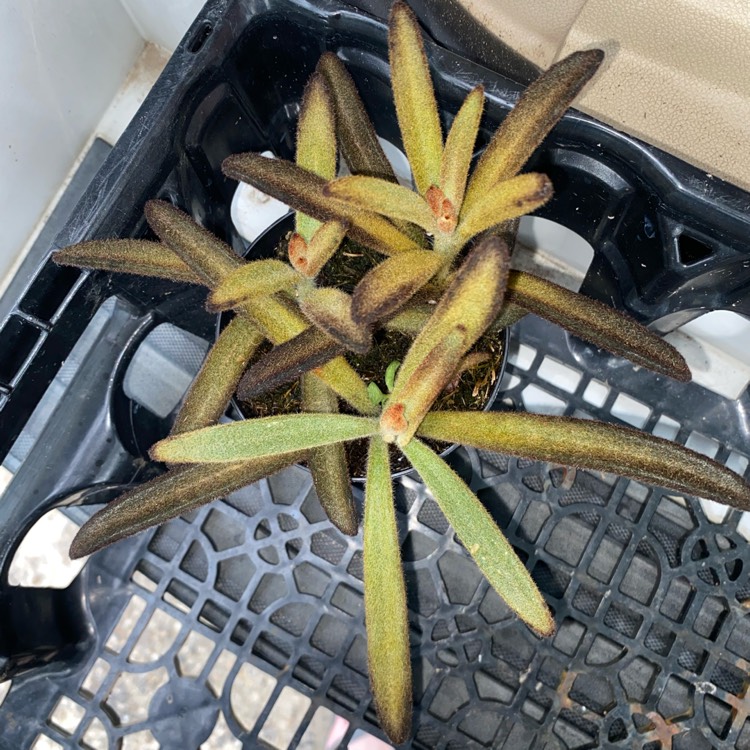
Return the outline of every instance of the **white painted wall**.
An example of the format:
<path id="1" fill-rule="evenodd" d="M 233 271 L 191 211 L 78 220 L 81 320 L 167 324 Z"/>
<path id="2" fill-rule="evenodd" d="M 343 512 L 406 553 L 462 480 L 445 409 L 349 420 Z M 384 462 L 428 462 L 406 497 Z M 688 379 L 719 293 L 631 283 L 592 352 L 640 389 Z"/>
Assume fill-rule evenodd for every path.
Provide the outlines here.
<path id="1" fill-rule="evenodd" d="M 143 47 L 143 39 L 119 0 L 4 0 L 0 5 L 0 177 L 0 219 L 3 229 L 0 245 L 0 288 L 41 216 L 60 186 Z"/>
<path id="2" fill-rule="evenodd" d="M 171 51 L 175 49 L 196 16 L 204 5 L 205 0 L 120 0 L 144 39 Z"/>

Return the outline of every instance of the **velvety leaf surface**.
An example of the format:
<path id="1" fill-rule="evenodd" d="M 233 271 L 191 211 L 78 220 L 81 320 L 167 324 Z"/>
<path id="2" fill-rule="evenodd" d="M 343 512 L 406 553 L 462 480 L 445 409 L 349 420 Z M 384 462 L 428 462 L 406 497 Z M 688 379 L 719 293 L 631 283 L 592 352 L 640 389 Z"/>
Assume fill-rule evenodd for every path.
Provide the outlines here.
<path id="1" fill-rule="evenodd" d="M 357 322 L 352 318 L 351 297 L 339 289 L 331 287 L 320 287 L 301 295 L 299 300 L 300 308 L 307 318 L 322 330 L 352 351 L 359 353 L 366 353 L 372 345 L 372 337 L 368 327 Z"/>
<path id="2" fill-rule="evenodd" d="M 123 273 L 130 273 L 188 283 L 203 284 L 205 280 L 196 274 L 185 262 L 168 247 L 162 243 L 144 240 L 122 239 L 111 239 L 82 242 L 57 251 L 52 255 L 52 259 L 58 264 Z"/>
<path id="3" fill-rule="evenodd" d="M 221 282 L 214 287 L 207 300 L 207 309 L 213 313 L 232 308 L 249 297 L 261 297 L 270 295 L 285 289 L 289 290 L 293 289 L 299 279 L 297 272 L 288 264 L 275 259 L 263 259 L 246 263 L 225 276 Z"/>
<path id="4" fill-rule="evenodd" d="M 224 414 L 247 365 L 264 338 L 253 324 L 241 316 L 237 316 L 230 321 L 208 353 L 198 374 L 190 387 L 173 426 L 171 434 L 178 434 L 208 426 L 218 421 Z"/>
<path id="5" fill-rule="evenodd" d="M 391 68 L 391 80 L 399 125 L 406 154 L 410 163 L 418 190 L 423 196 L 430 186 L 439 183 L 443 146 L 441 126 L 431 78 L 417 19 L 406 4 L 397 0 L 392 7 L 389 23 L 389 56 Z"/>
<path id="6" fill-rule="evenodd" d="M 443 259 L 432 250 L 406 252 L 386 259 L 365 274 L 354 290 L 352 296 L 352 316 L 355 321 L 368 325 L 391 315 L 408 302 L 441 268 Z"/>
<path id="7" fill-rule="evenodd" d="M 551 635 L 555 629 L 551 614 L 529 573 L 488 512 L 465 483 L 445 462 L 426 445 L 415 439 L 402 449 L 432 494 L 448 521 L 491 585 L 510 608 L 535 631 L 542 635 Z"/>
<path id="8" fill-rule="evenodd" d="M 484 87 L 478 86 L 469 93 L 454 120 L 447 138 L 441 164 L 440 186 L 457 211 L 460 212 L 475 144 L 484 104 Z"/>
<path id="9" fill-rule="evenodd" d="M 290 414 L 249 420 L 209 427 L 191 432 L 169 437 L 155 444 L 150 451 L 152 459 L 169 463 L 203 463 L 243 461 L 259 457 L 304 450 L 318 446 L 367 437 L 377 432 L 377 421 L 371 418 L 337 414 Z"/>
<path id="10" fill-rule="evenodd" d="M 394 503 L 387 445 L 376 436 L 370 443 L 365 494 L 363 551 L 365 622 L 367 635 L 368 669 L 379 720 L 385 732 L 394 743 L 399 744 L 406 740 L 410 732 L 412 706 L 411 691 L 411 671 L 406 597 Z"/>
<path id="11" fill-rule="evenodd" d="M 687 363 L 675 348 L 632 318 L 602 303 L 527 273 L 512 271 L 508 281 L 508 301 L 557 324 L 601 348 L 628 359 L 634 363 L 684 382 L 688 382 L 692 378 Z"/>
<path id="12" fill-rule="evenodd" d="M 722 502 L 744 510 L 750 509 L 750 488 L 738 475 L 709 458 L 666 440 L 635 430 L 588 420 L 523 413 L 454 412 L 449 414 L 433 412 L 424 419 L 418 432 L 421 436 L 563 465 L 609 472 Z"/>
<path id="13" fill-rule="evenodd" d="M 353 498 L 349 471 L 343 442 L 331 445 L 318 447 L 310 450 L 307 462 L 319 501 L 331 521 L 342 533 L 352 536 L 356 535 L 358 530 L 357 513 Z M 302 407 L 305 412 L 314 413 L 338 413 L 338 399 L 335 393 L 314 375 L 308 374 L 302 378 Z"/>
<path id="14" fill-rule="evenodd" d="M 275 347 L 247 369 L 238 387 L 238 395 L 240 399 L 247 400 L 267 392 L 279 386 L 296 380 L 305 373 L 319 367 L 344 352 L 344 347 L 319 329 L 314 327 L 309 327 L 295 337 Z"/>
<path id="15" fill-rule="evenodd" d="M 594 49 L 574 53 L 552 66 L 527 88 L 515 106 L 502 123 L 480 159 L 469 183 L 467 199 L 478 199 L 499 181 L 507 179 L 517 173 L 571 104 L 579 92 L 596 71 L 603 60 L 604 54 L 601 50 Z"/>
<path id="16" fill-rule="evenodd" d="M 293 453 L 257 459 L 248 462 L 189 466 L 176 468 L 149 482 L 142 484 L 127 492 L 98 512 L 80 528 L 71 545 L 70 554 L 72 559 L 80 558 L 128 536 L 176 517 L 272 474 L 287 466 L 300 460 L 304 454 Z"/>
<path id="17" fill-rule="evenodd" d="M 334 254 L 343 240 L 349 225 L 340 221 L 327 221 L 317 229 L 310 240 L 305 242 L 297 249 L 293 249 L 294 235 L 290 242 L 289 249 L 290 260 L 297 271 L 310 278 L 316 277 L 323 267 Z"/>
<path id="18" fill-rule="evenodd" d="M 545 175 L 537 173 L 526 173 L 497 184 L 475 199 L 470 196 L 466 198 L 457 230 L 464 242 L 482 232 L 506 221 L 528 213 L 542 206 L 552 197 L 553 191 L 551 182 Z"/>

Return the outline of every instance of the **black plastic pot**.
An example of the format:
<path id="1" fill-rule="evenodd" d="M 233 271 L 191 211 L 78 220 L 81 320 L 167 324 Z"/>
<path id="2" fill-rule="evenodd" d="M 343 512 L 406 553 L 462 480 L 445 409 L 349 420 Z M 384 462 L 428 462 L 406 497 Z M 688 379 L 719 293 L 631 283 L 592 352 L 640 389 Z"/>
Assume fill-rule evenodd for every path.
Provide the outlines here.
<path id="1" fill-rule="evenodd" d="M 327 707 L 350 722 L 342 747 L 359 727 L 379 735 L 370 699 L 364 655 L 360 541 L 342 538 L 324 520 L 305 474 L 295 469 L 94 556 L 67 592 L 17 590 L 7 584 L 7 567 L 22 533 L 42 512 L 83 486 L 128 482 L 145 470 L 131 414 L 119 384 L 120 364 L 144 329 L 165 320 L 212 340 L 214 323 L 187 288 L 122 276 L 78 273 L 46 262 L 3 320 L 0 360 L 0 454 L 6 455 L 61 365 L 106 298 L 116 297 L 115 309 L 56 413 L 0 501 L 0 668 L 15 679 L 0 709 L 5 745 L 31 747 L 40 734 L 68 747 L 78 745 L 95 719 L 110 747 L 143 729 L 169 747 L 199 747 L 219 712 L 244 747 L 254 747 L 284 687 L 292 688 L 310 699 L 290 744 L 298 746 L 317 709 Z M 450 460 L 470 482 L 525 560 L 555 612 L 559 634 L 541 642 L 516 621 L 486 586 L 421 484 L 403 478 L 397 491 L 414 648 L 414 747 L 657 747 L 667 732 L 677 748 L 744 747 L 750 732 L 741 702 L 748 689 L 750 564 L 735 512 L 722 524 L 710 524 L 696 500 L 675 503 L 660 490 L 579 471 L 571 488 L 557 468 L 461 449 Z M 142 205 L 153 196 L 172 200 L 241 249 L 227 216 L 234 184 L 222 177 L 219 164 L 231 152 L 269 149 L 289 158 L 301 90 L 323 49 L 335 50 L 347 63 L 383 136 L 397 139 L 388 82 L 384 23 L 336 0 L 311 5 L 295 0 L 217 0 L 208 4 L 59 238 L 60 246 L 91 237 L 146 235 Z M 750 313 L 750 201 L 745 193 L 574 111 L 549 136 L 529 167 L 550 174 L 557 195 L 540 213 L 582 234 L 597 252 L 582 289 L 664 329 L 711 307 Z M 515 379 L 503 402 L 521 408 L 525 389 L 534 384 L 560 400 L 562 411 L 610 419 L 621 394 L 645 405 L 647 431 L 669 416 L 681 443 L 698 434 L 715 441 L 718 459 L 748 452 L 747 393 L 734 403 L 692 384 L 672 384 L 601 353 L 533 317 L 514 328 L 511 350 L 521 342 L 533 352 L 528 362 L 512 358 L 507 370 Z M 481 140 L 485 142 L 521 87 L 432 43 L 428 48 L 444 119 L 448 122 L 472 83 L 481 79 L 490 95 Z M 243 663 L 249 663 L 276 679 L 275 689 L 253 727 L 244 726 L 231 699 Z M 130 654 L 156 613 L 167 614 L 179 627 L 173 642 L 145 665 Z M 152 697 L 142 683 L 143 721 L 129 724 L 120 691 L 150 671 L 169 677 Z M 548 356 L 570 366 L 581 377 L 572 393 L 544 380 L 538 371 Z M 201 673 L 191 677 L 181 655 L 195 632 L 212 645 Z M 117 648 L 105 646 L 129 602 L 144 605 Z M 205 677 L 227 654 L 236 660 L 216 697 Z M 56 716 L 62 698 L 77 704 L 83 715 L 72 728 Z M 609 391 L 602 403 L 586 395 L 594 379 Z M 685 236 L 703 245 L 699 261 L 685 251 Z"/>

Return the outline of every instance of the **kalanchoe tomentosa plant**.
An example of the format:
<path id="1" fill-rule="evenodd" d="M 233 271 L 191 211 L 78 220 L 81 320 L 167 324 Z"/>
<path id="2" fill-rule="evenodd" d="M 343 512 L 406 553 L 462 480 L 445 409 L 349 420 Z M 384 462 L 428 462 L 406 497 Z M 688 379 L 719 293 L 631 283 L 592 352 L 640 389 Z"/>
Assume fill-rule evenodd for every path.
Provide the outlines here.
<path id="1" fill-rule="evenodd" d="M 710 459 L 652 435 L 590 421 L 513 412 L 437 411 L 434 401 L 459 373 L 484 359 L 473 347 L 485 332 L 499 330 L 531 311 L 640 365 L 684 381 L 691 377 L 685 362 L 673 348 L 633 320 L 605 306 L 508 266 L 514 219 L 546 203 L 553 189 L 545 175 L 517 173 L 601 63 L 601 51 L 578 52 L 558 63 L 533 83 L 504 121 L 471 172 L 484 97 L 481 85 L 469 93 L 444 139 L 418 23 L 406 5 L 396 1 L 390 19 L 390 62 L 396 112 L 416 191 L 398 184 L 352 81 L 336 55 L 325 53 L 305 92 L 298 127 L 296 164 L 249 153 L 230 156 L 223 171 L 285 201 L 297 211 L 287 264 L 275 258 L 244 263 L 231 249 L 169 204 L 153 200 L 146 205 L 147 220 L 162 242 L 114 240 L 83 243 L 57 253 L 58 262 L 169 278 L 208 286 L 208 310 L 234 309 L 237 314 L 216 342 L 189 392 L 170 436 L 152 447 L 152 456 L 170 467 L 162 476 L 123 495 L 84 524 L 73 542 L 70 555 L 78 557 L 221 496 L 298 461 L 307 460 L 319 496 L 333 523 L 344 533 L 356 534 L 358 523 L 343 446 L 347 441 L 368 440 L 364 519 L 364 590 L 371 686 L 382 727 L 393 742 L 403 742 L 410 733 L 411 681 L 406 601 L 393 500 L 389 445 L 402 452 L 421 477 L 468 551 L 499 595 L 539 635 L 554 632 L 553 617 L 526 569 L 479 500 L 425 440 L 452 442 L 565 465 L 612 472 L 750 509 L 750 490 L 740 477 Z M 345 357 L 347 351 L 362 353 L 373 347 L 373 332 L 383 329 L 403 332 L 413 339 L 385 395 L 371 390 Z M 301 412 L 216 426 L 237 386 L 244 397 L 300 377 L 302 388 Z M 386 257 L 362 275 L 351 292 L 319 284 L 318 276 L 346 236 Z M 248 364 L 265 338 L 275 346 L 247 370 Z M 336 179 L 339 147 L 352 175 Z M 338 412 L 343 401 L 350 413 Z"/>

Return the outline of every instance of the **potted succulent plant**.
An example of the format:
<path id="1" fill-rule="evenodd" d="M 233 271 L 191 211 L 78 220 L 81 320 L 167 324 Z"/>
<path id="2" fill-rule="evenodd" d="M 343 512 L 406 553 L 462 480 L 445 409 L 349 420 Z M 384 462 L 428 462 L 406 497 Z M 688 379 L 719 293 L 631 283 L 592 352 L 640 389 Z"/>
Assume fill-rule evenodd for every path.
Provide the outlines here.
<path id="1" fill-rule="evenodd" d="M 530 311 L 546 317 L 596 345 L 671 377 L 686 381 L 691 375 L 682 357 L 656 335 L 621 313 L 529 274 L 509 270 L 514 220 L 549 201 L 554 187 L 544 174 L 518 172 L 598 67 L 603 57 L 598 49 L 573 54 L 550 69 L 532 84 L 471 169 L 484 98 L 481 85 L 470 92 L 444 139 L 418 24 L 406 4 L 396 1 L 391 12 L 389 45 L 393 91 L 404 148 L 414 176 L 415 190 L 398 185 L 351 79 L 336 56 L 325 54 L 306 89 L 298 127 L 296 164 L 249 153 L 230 156 L 223 171 L 288 203 L 297 213 L 286 262 L 275 257 L 247 262 L 168 202 L 152 201 L 145 206 L 148 222 L 161 241 L 114 240 L 83 243 L 56 253 L 60 263 L 150 275 L 206 285 L 210 311 L 234 309 L 237 315 L 223 330 L 189 392 L 170 436 L 152 447 L 152 457 L 170 466 L 163 475 L 128 492 L 93 516 L 75 538 L 70 553 L 75 558 L 192 509 L 300 460 L 308 462 L 320 500 L 335 526 L 348 535 L 360 527 L 343 444 L 353 440 L 368 440 L 363 530 L 365 607 L 371 685 L 381 725 L 393 742 L 403 742 L 410 733 L 411 691 L 408 626 L 391 482 L 391 452 L 400 451 L 418 473 L 484 575 L 513 611 L 541 636 L 555 632 L 551 614 L 527 570 L 473 492 L 425 441 L 457 443 L 565 465 L 608 471 L 750 509 L 750 489 L 740 477 L 710 459 L 652 435 L 591 421 L 523 413 L 435 410 L 435 401 L 449 383 L 487 358 L 474 347 L 486 332 L 499 331 Z M 302 383 L 300 411 L 217 426 L 236 389 L 245 398 L 297 378 Z M 388 369 L 389 393 L 370 388 L 346 356 L 371 350 L 375 332 L 396 329 L 413 340 L 401 360 Z M 321 270 L 334 258 L 345 236 L 375 252 L 351 292 L 320 283 Z M 336 178 L 339 150 L 352 175 Z M 274 346 L 247 368 L 265 339 Z"/>

